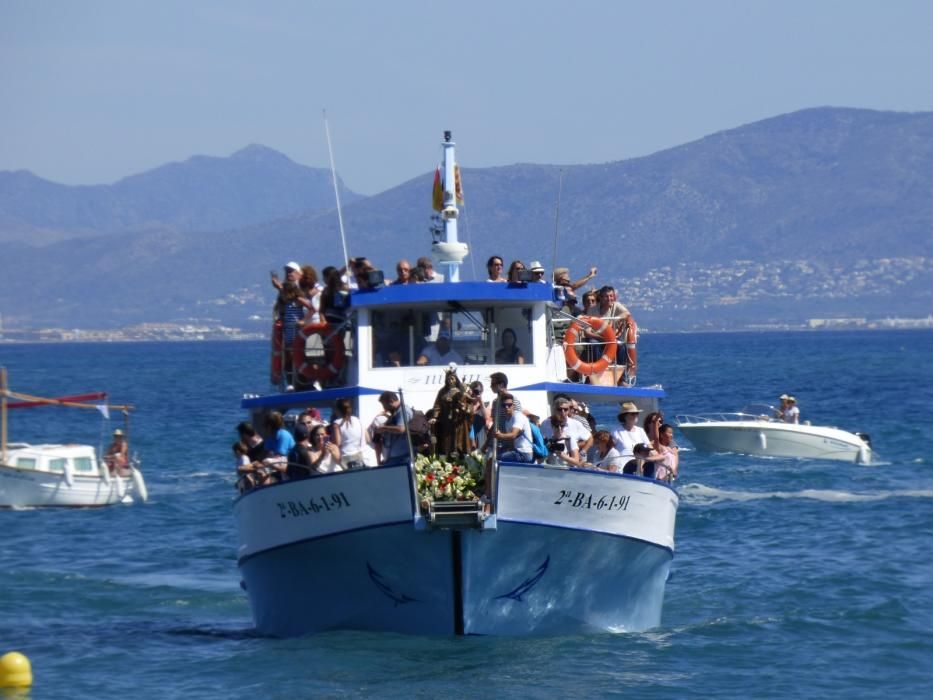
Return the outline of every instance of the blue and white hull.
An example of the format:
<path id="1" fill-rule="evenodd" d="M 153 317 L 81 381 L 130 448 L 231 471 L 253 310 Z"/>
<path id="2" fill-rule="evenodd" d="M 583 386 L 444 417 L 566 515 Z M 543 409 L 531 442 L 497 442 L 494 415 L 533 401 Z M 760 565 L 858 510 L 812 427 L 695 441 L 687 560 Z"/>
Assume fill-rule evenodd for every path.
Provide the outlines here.
<path id="1" fill-rule="evenodd" d="M 434 527 L 415 508 L 407 464 L 286 483 L 246 494 L 235 505 L 240 535 L 240 570 L 260 634 L 291 637 L 333 629 L 353 629 L 421 634 L 482 634 L 509 635 L 636 631 L 659 625 L 665 585 L 673 553 L 673 528 L 678 496 L 666 485 L 648 480 L 599 472 L 559 470 L 535 465 L 500 465 L 498 512 L 468 529 Z"/>

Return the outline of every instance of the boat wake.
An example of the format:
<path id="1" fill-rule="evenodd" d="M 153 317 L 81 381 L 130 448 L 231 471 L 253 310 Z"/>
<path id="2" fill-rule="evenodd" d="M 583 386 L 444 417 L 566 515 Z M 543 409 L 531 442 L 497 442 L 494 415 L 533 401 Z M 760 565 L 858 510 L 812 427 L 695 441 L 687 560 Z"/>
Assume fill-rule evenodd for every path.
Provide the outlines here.
<path id="1" fill-rule="evenodd" d="M 933 498 L 933 490 L 882 491 L 861 493 L 833 490 L 807 489 L 796 491 L 774 491 L 756 492 L 719 489 L 698 484 L 687 484 L 677 489 L 683 504 L 707 506 L 725 502 L 741 502 L 768 499 L 807 499 L 835 503 L 864 502 L 882 501 L 894 498 Z"/>

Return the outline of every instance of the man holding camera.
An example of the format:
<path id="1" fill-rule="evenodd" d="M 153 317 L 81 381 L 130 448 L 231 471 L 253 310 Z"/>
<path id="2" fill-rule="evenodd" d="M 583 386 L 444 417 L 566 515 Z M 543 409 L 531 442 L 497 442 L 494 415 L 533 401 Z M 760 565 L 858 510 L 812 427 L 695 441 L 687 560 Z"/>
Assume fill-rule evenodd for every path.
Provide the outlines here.
<path id="1" fill-rule="evenodd" d="M 549 454 L 546 462 L 551 465 L 582 467 L 583 463 L 578 446 L 579 439 L 585 441 L 591 438 L 589 434 L 578 421 L 569 419 L 572 408 L 570 400 L 563 398 L 554 400 L 552 416 L 541 426 L 542 434 L 548 447 Z"/>

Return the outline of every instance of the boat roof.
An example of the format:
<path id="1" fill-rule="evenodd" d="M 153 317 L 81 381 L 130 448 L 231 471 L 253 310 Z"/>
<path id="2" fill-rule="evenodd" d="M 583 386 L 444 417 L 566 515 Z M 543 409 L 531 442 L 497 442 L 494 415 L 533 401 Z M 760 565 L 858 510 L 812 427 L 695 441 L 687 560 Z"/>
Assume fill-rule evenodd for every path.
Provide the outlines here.
<path id="1" fill-rule="evenodd" d="M 667 396 L 661 386 L 647 387 L 628 387 L 602 386 L 564 382 L 539 382 L 534 384 L 512 387 L 511 391 L 539 391 L 553 393 L 564 393 L 576 399 L 595 404 L 641 398 L 661 399 Z M 302 408 L 312 405 L 330 405 L 339 398 L 356 398 L 367 395 L 380 395 L 383 389 L 353 385 L 326 389 L 318 391 L 313 390 L 244 397 L 240 406 L 245 409 L 261 408 L 278 409 Z"/>
<path id="2" fill-rule="evenodd" d="M 62 457 L 95 456 L 96 452 L 95 448 L 89 445 L 79 444 L 39 444 L 35 445 L 27 443 L 8 443 L 7 448 L 8 454 L 39 457 Z"/>
<path id="3" fill-rule="evenodd" d="M 463 304 L 479 302 L 492 302 L 507 303 L 516 302 L 555 301 L 556 290 L 551 284 L 531 283 L 493 283 L 485 281 L 388 285 L 373 289 L 354 290 L 351 296 L 351 306 L 357 308 L 377 307 L 404 304 L 424 304 L 457 302 Z"/>

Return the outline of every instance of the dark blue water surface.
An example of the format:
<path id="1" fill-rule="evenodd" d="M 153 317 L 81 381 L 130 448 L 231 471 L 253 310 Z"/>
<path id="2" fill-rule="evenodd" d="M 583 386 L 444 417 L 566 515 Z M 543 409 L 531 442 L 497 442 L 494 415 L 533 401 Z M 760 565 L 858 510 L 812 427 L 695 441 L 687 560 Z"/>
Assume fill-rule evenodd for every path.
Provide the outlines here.
<path id="1" fill-rule="evenodd" d="M 14 390 L 52 396 L 106 388 L 114 401 L 135 404 L 131 428 L 152 498 L 148 504 L 104 509 L 0 511 L 0 654 L 16 648 L 31 658 L 35 679 L 31 698 L 245 698 L 486 696 L 500 698 L 605 697 L 864 698 L 928 696 L 933 683 L 933 475 L 929 451 L 933 440 L 933 332 L 879 332 L 645 335 L 640 342 L 640 384 L 662 383 L 667 391 L 665 415 L 731 410 L 787 392 L 797 395 L 804 420 L 868 432 L 883 463 L 872 466 L 682 453 L 676 553 L 660 628 L 646 633 L 529 639 L 412 637 L 336 632 L 296 641 L 256 638 L 235 563 L 231 445 L 242 393 L 266 391 L 266 343 L 0 345 L 0 363 L 8 368 Z M 15 411 L 10 425 L 12 439 L 95 442 L 104 438 L 98 416 L 54 409 Z"/>

